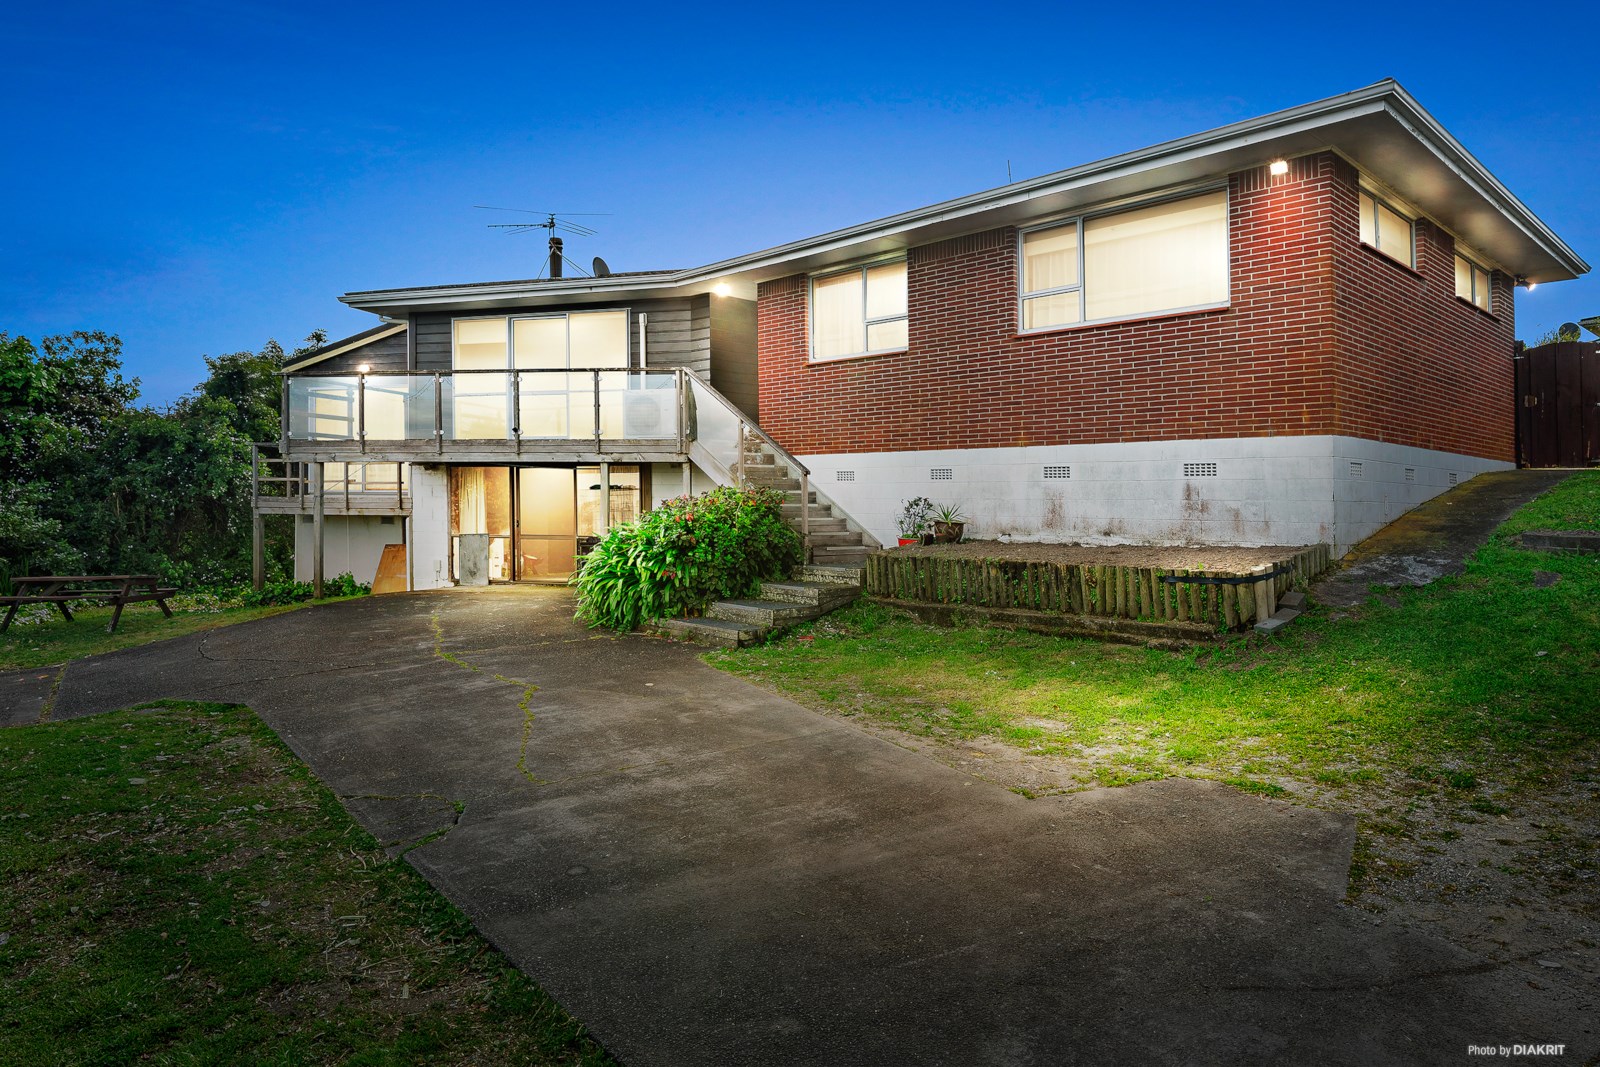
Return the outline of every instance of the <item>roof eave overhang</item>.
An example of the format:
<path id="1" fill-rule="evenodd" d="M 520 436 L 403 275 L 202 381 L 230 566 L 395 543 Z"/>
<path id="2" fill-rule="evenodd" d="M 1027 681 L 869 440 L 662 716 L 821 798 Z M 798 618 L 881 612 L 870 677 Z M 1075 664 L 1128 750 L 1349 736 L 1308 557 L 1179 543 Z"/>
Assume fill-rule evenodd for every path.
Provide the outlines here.
<path id="1" fill-rule="evenodd" d="M 354 292 L 341 295 L 340 300 L 351 307 L 380 314 L 402 316 L 415 311 L 443 310 L 464 312 L 556 304 L 571 305 L 614 303 L 619 299 L 641 300 L 692 296 L 710 292 L 717 279 L 683 279 L 687 271 L 635 279 L 577 278 L 562 283 L 544 282 L 533 285 L 517 282 L 467 284 L 458 286 Z M 743 295 L 754 298 L 753 286 Z"/>

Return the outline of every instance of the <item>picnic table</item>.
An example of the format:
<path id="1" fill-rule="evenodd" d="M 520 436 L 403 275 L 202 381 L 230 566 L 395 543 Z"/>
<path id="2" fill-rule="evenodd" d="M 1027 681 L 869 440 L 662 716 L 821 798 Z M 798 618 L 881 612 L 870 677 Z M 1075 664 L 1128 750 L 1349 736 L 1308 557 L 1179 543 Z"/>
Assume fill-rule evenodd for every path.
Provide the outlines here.
<path id="1" fill-rule="evenodd" d="M 127 604 L 154 601 L 169 619 L 173 615 L 165 600 L 177 593 L 176 588 L 161 586 L 159 577 L 152 575 L 77 575 L 73 576 L 33 576 L 12 578 L 13 595 L 0 597 L 0 604 L 9 605 L 0 633 L 6 632 L 21 605 L 38 603 L 56 604 L 66 621 L 73 621 L 67 604 L 85 601 L 102 601 L 115 606 L 107 633 L 116 631 L 123 609 Z"/>

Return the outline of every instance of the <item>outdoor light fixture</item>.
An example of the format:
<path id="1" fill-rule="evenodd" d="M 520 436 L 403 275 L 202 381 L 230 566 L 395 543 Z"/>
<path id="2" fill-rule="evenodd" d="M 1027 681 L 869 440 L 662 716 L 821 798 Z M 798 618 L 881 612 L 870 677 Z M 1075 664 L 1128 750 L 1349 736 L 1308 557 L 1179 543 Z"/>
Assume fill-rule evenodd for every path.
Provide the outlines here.
<path id="1" fill-rule="evenodd" d="M 1269 173 L 1275 177 L 1286 175 L 1288 171 L 1288 165 L 1287 160 L 1273 160 L 1269 166 Z"/>
<path id="2" fill-rule="evenodd" d="M 1533 291 L 1537 286 L 1537 282 L 1531 282 L 1523 275 L 1518 274 L 1514 279 L 1514 286 L 1524 287 L 1529 292 Z"/>
<path id="3" fill-rule="evenodd" d="M 719 297 L 726 297 L 731 295 L 733 291 L 731 285 L 725 282 L 720 282 L 713 286 L 712 290 L 713 294 Z"/>
<path id="4" fill-rule="evenodd" d="M 357 366 L 358 374 L 366 374 L 370 372 L 371 368 L 370 364 L 364 363 Z"/>

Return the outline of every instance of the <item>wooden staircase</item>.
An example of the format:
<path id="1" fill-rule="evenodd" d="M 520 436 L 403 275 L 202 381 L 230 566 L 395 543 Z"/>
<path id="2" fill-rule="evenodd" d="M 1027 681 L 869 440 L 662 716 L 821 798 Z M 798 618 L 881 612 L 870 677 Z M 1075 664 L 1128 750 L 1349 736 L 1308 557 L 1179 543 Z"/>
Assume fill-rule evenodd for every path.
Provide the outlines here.
<path id="1" fill-rule="evenodd" d="M 709 605 L 703 617 L 659 620 L 652 625 L 656 633 L 708 645 L 733 648 L 759 643 L 777 630 L 816 618 L 856 600 L 861 595 L 864 567 L 860 565 L 804 565 L 791 581 L 766 581 L 759 584 L 758 599 L 717 601 Z"/>

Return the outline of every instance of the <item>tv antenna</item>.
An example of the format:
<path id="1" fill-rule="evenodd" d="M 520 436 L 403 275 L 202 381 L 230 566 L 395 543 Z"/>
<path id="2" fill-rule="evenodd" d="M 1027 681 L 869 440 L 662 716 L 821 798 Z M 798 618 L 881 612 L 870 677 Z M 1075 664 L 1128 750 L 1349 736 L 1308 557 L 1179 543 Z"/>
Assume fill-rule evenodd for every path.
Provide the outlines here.
<path id="1" fill-rule="evenodd" d="M 564 277 L 563 265 L 569 265 L 581 276 L 591 276 L 564 255 L 564 241 L 557 231 L 579 237 L 595 236 L 600 231 L 574 219 L 585 217 L 609 216 L 611 213 L 581 213 L 538 211 L 482 205 L 473 205 L 478 209 L 504 211 L 545 216 L 545 221 L 498 224 L 489 224 L 489 228 L 505 229 L 509 234 L 518 234 L 540 229 L 547 230 L 549 253 L 547 264 L 552 280 Z M 545 266 L 541 266 L 538 277 L 543 279 Z"/>

